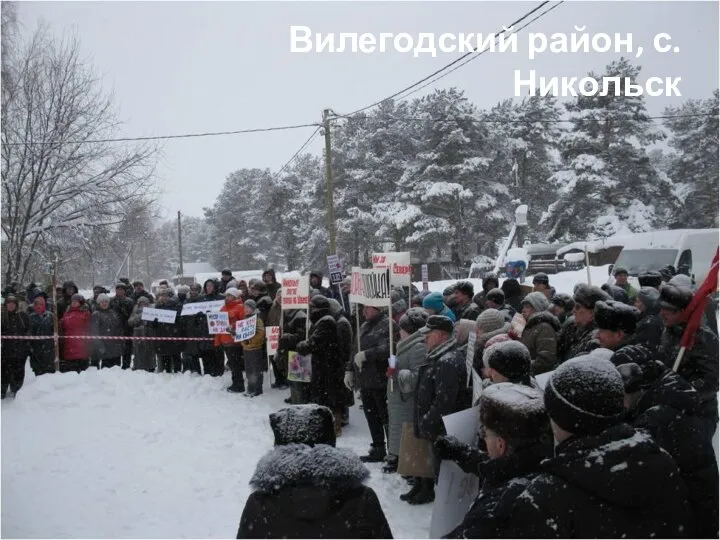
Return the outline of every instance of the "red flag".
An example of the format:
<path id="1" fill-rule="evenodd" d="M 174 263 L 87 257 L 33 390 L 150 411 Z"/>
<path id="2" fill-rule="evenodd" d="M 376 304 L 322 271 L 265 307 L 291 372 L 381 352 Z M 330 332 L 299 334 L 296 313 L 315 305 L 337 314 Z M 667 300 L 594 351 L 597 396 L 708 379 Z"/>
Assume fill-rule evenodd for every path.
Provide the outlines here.
<path id="1" fill-rule="evenodd" d="M 688 322 L 679 345 L 689 350 L 694 346 L 696 333 L 700 326 L 703 314 L 706 308 L 709 296 L 713 294 L 718 288 L 719 255 L 720 250 L 717 250 L 715 255 L 711 264 L 710 270 L 702 286 L 698 289 L 691 302 L 685 310 L 684 315 Z"/>

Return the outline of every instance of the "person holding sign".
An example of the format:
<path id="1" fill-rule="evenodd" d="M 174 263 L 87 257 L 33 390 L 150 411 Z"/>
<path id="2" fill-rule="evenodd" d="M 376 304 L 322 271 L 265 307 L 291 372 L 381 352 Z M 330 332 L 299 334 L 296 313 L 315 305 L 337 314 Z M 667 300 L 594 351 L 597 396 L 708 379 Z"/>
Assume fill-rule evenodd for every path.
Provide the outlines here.
<path id="1" fill-rule="evenodd" d="M 226 391 L 233 393 L 241 393 L 245 392 L 245 386 L 243 372 L 245 368 L 244 364 L 242 344 L 234 342 L 235 324 L 236 322 L 245 318 L 245 309 L 243 303 L 238 301 L 240 294 L 240 290 L 230 287 L 225 292 L 225 305 L 220 308 L 220 312 L 228 312 L 229 326 L 226 333 L 215 335 L 215 347 L 220 349 L 227 355 L 228 361 L 228 365 L 232 373 L 232 385 Z"/>
<path id="2" fill-rule="evenodd" d="M 264 351 L 265 333 L 265 328 L 262 319 L 256 316 L 255 334 L 248 339 L 240 342 L 243 350 L 245 369 L 247 376 L 247 392 L 244 394 L 249 397 L 255 397 L 263 394 L 263 373 L 267 368 L 267 364 Z M 253 300 L 248 300 L 244 303 L 245 313 L 245 320 L 257 315 L 256 305 Z"/>

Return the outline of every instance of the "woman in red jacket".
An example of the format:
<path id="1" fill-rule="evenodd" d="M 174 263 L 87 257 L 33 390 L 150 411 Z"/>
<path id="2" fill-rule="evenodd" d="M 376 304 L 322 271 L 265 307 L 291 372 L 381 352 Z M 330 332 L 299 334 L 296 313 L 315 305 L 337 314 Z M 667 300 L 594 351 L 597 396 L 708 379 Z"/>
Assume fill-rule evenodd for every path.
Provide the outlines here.
<path id="1" fill-rule="evenodd" d="M 75 293 L 71 298 L 71 304 L 67 311 L 59 322 L 61 335 L 66 337 L 62 340 L 62 356 L 58 367 L 61 373 L 72 371 L 80 372 L 86 370 L 89 365 L 90 349 L 91 341 L 84 339 L 73 339 L 68 336 L 87 336 L 92 335 L 90 310 L 83 296 Z"/>
<path id="2" fill-rule="evenodd" d="M 221 307 L 220 312 L 227 312 L 229 319 L 229 326 L 226 334 L 215 334 L 215 347 L 220 349 L 227 355 L 228 361 L 228 365 L 232 374 L 232 382 L 231 386 L 227 388 L 227 392 L 238 393 L 245 393 L 245 385 L 243 376 L 244 368 L 244 362 L 243 351 L 241 343 L 234 341 L 235 329 L 235 322 L 245 319 L 245 311 L 243 301 L 239 300 L 240 292 L 235 288 L 230 288 L 225 291 L 225 305 Z"/>

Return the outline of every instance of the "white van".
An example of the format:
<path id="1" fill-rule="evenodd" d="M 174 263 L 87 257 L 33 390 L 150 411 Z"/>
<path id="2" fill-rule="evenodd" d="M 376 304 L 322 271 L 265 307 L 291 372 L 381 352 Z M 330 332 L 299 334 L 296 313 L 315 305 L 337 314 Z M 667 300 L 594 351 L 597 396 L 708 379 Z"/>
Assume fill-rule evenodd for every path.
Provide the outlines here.
<path id="1" fill-rule="evenodd" d="M 650 271 L 658 271 L 668 265 L 674 266 L 676 270 L 683 266 L 687 266 L 691 275 L 699 286 L 705 279 L 719 244 L 719 229 L 677 229 L 640 233 L 628 236 L 619 255 L 615 264 L 610 267 L 611 275 L 613 267 L 622 267 L 628 270 L 629 280 L 635 288 L 639 285 L 637 277 L 641 274 Z M 608 282 L 614 283 L 612 276 Z"/>

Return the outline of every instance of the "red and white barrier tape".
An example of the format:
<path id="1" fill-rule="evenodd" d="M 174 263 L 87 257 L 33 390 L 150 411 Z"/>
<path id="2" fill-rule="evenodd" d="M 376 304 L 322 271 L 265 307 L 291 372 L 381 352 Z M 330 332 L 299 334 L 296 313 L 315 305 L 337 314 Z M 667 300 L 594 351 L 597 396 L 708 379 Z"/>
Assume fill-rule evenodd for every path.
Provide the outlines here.
<path id="1" fill-rule="evenodd" d="M 33 340 L 52 340 L 56 338 L 61 339 L 74 339 L 97 340 L 141 340 L 164 341 L 214 341 L 213 337 L 205 338 L 179 337 L 147 337 L 125 336 L 64 336 L 60 335 L 54 336 L 29 336 L 7 335 L 0 335 L 0 339 Z"/>

